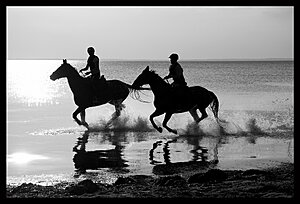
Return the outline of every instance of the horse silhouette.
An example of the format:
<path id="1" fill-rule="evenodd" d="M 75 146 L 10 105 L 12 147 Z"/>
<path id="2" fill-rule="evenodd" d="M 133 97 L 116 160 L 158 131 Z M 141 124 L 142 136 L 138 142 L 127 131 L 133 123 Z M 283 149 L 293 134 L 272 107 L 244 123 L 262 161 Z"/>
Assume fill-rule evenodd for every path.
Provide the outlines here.
<path id="1" fill-rule="evenodd" d="M 216 118 L 217 122 L 219 121 L 218 114 L 219 106 L 219 102 L 217 96 L 212 92 L 200 86 L 187 87 L 173 87 L 152 70 L 150 70 L 148 65 L 143 71 L 136 79 L 132 85 L 134 88 L 140 87 L 148 83 L 154 95 L 154 105 L 156 109 L 150 116 L 150 120 L 154 128 L 160 132 L 162 132 L 162 128 L 157 126 L 154 121 L 153 118 L 161 115 L 165 113 L 165 115 L 162 126 L 170 132 L 177 134 L 177 131 L 167 126 L 167 123 L 171 117 L 175 113 L 180 113 L 189 111 L 196 123 L 198 123 L 202 120 L 208 116 L 205 109 L 210 105 L 215 118 Z M 201 118 L 200 119 L 197 113 L 197 108 L 202 113 Z"/>
<path id="2" fill-rule="evenodd" d="M 93 82 L 91 79 L 80 76 L 76 69 L 68 63 L 65 58 L 62 65 L 55 71 L 51 74 L 50 79 L 54 81 L 54 80 L 65 77 L 67 78 L 69 86 L 74 96 L 74 101 L 78 108 L 73 112 L 72 117 L 76 121 L 78 125 L 82 125 L 88 128 L 88 124 L 85 120 L 85 109 L 91 107 L 102 105 L 107 103 L 111 104 L 115 106 L 115 112 L 112 116 L 111 120 L 107 122 L 107 126 L 115 119 L 121 115 L 121 110 L 125 107 L 122 103 L 127 97 L 131 91 L 142 90 L 142 89 L 132 87 L 132 86 L 119 80 L 110 80 L 104 81 L 99 79 L 97 82 Z M 81 121 L 76 117 L 80 113 L 81 117 Z M 99 93 L 94 92 L 96 86 Z"/>

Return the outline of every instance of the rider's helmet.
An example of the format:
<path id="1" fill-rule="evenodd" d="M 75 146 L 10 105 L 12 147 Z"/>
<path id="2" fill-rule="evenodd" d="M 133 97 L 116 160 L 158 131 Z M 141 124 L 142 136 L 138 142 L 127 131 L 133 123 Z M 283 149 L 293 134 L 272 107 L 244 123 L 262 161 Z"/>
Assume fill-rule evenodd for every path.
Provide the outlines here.
<path id="1" fill-rule="evenodd" d="M 177 61 L 179 58 L 178 54 L 174 53 L 173 53 L 168 57 L 171 59 L 173 59 Z"/>
<path id="2" fill-rule="evenodd" d="M 89 47 L 87 50 L 88 53 L 90 54 L 94 54 L 95 50 L 93 47 Z"/>

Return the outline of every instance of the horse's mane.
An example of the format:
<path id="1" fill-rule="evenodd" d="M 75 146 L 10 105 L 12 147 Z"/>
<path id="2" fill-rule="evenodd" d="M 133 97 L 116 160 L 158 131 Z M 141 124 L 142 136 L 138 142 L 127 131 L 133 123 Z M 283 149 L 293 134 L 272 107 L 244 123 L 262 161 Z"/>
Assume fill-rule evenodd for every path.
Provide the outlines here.
<path id="1" fill-rule="evenodd" d="M 152 74 L 157 76 L 157 77 L 161 78 L 156 72 L 155 70 L 149 70 L 150 74 L 151 72 Z"/>
<path id="2" fill-rule="evenodd" d="M 158 75 L 155 70 L 150 70 L 149 72 L 158 80 L 159 80 L 165 84 L 167 85 L 171 85 L 165 81 L 160 75 L 159 77 L 159 73 Z"/>
<path id="3" fill-rule="evenodd" d="M 67 65 L 72 69 L 69 69 L 75 72 L 73 73 L 75 73 L 80 77 L 85 80 L 87 80 L 87 78 L 81 75 L 80 74 L 78 71 L 76 67 L 72 66 L 70 63 L 66 63 L 66 65 Z"/>

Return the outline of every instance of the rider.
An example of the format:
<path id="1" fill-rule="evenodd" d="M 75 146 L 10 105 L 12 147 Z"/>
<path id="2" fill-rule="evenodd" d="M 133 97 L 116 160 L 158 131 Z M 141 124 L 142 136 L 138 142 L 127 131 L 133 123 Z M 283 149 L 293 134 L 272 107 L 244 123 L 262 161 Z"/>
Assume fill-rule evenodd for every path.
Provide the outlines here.
<path id="1" fill-rule="evenodd" d="M 87 63 L 86 67 L 80 70 L 79 72 L 85 71 L 89 69 L 87 68 L 90 68 L 90 71 L 85 74 L 87 74 L 91 73 L 91 78 L 94 82 L 95 79 L 99 79 L 100 77 L 99 59 L 94 53 L 95 53 L 95 49 L 93 47 L 89 47 L 87 50 L 87 51 L 89 55 L 87 62 Z"/>
<path id="2" fill-rule="evenodd" d="M 184 106 L 187 95 L 185 94 L 188 94 L 187 84 L 183 75 L 183 70 L 180 64 L 177 62 L 179 58 L 178 54 L 174 53 L 173 53 L 169 56 L 171 64 L 169 68 L 169 74 L 163 78 L 166 79 L 172 78 L 174 82 L 170 85 L 173 87 L 174 92 L 174 96 L 175 96 L 177 100 L 177 105 L 178 103 L 179 107 Z"/>
<path id="3" fill-rule="evenodd" d="M 104 86 L 106 81 L 103 75 L 100 79 L 100 76 L 99 59 L 95 54 L 95 50 L 93 47 L 89 47 L 87 50 L 89 56 L 88 58 L 86 67 L 80 70 L 79 72 L 85 71 L 89 69 L 87 68 L 90 68 L 90 71 L 85 73 L 86 74 L 90 74 L 91 72 L 92 88 L 93 92 L 97 95 L 102 89 L 102 93 L 105 89 L 105 87 Z M 97 98 L 96 96 L 93 100 L 94 103 L 98 102 Z M 100 82 L 102 83 L 99 83 Z"/>
<path id="4" fill-rule="evenodd" d="M 169 74 L 163 78 L 166 79 L 173 78 L 172 88 L 173 87 L 183 87 L 187 86 L 187 84 L 183 75 L 183 70 L 180 64 L 177 62 L 179 58 L 178 54 L 174 53 L 169 56 L 171 64 L 169 68 Z"/>

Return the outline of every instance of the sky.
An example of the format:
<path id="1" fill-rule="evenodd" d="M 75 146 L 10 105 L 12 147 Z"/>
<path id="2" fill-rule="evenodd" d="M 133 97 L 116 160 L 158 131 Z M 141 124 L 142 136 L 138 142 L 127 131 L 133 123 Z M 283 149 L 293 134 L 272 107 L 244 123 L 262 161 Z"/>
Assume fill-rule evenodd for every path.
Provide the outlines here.
<path id="1" fill-rule="evenodd" d="M 294 58 L 294 7 L 289 6 L 281 7 L 277 6 L 269 7 L 260 6 L 256 7 L 203 7 L 199 6 L 185 7 L 144 7 L 140 6 L 134 7 L 107 7 L 80 7 L 76 6 L 70 7 L 31 7 L 27 6 L 19 7 L 9 5 L 6 9 L 6 35 L 7 59 L 86 59 L 88 55 L 86 49 L 90 46 L 94 47 L 100 59 L 107 59 L 168 60 L 168 56 L 172 53 L 178 53 L 181 60 L 201 59 L 254 59 L 277 58 Z"/>

